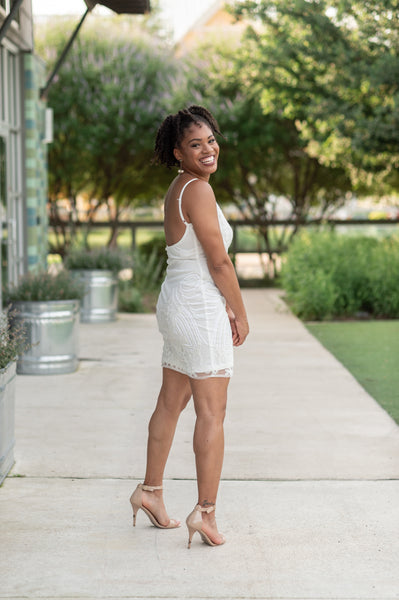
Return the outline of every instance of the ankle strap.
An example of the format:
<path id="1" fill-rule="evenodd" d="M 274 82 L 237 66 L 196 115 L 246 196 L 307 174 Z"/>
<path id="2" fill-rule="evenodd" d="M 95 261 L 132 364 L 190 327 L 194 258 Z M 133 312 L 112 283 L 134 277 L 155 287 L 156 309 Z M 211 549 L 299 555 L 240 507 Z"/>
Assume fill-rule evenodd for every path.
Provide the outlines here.
<path id="1" fill-rule="evenodd" d="M 196 508 L 197 511 L 202 512 L 208 513 L 208 514 L 215 510 L 215 505 L 208 506 L 206 507 L 202 507 L 201 505 L 197 505 Z"/>
<path id="2" fill-rule="evenodd" d="M 162 490 L 163 488 L 163 486 L 150 486 L 143 484 L 139 484 L 139 487 L 144 491 L 152 492 L 156 490 Z"/>

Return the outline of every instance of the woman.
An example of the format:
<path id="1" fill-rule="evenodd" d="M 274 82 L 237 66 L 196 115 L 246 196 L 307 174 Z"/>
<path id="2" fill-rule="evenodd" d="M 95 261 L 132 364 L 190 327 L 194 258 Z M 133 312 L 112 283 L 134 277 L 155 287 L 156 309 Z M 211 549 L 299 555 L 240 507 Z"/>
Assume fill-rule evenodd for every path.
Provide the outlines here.
<path id="1" fill-rule="evenodd" d="M 218 530 L 215 518 L 215 507 L 223 460 L 224 448 L 223 426 L 227 396 L 227 389 L 233 366 L 233 347 L 243 343 L 249 331 L 246 314 L 234 268 L 227 252 L 228 247 L 232 240 L 232 231 L 216 201 L 208 179 L 217 169 L 219 150 L 215 135 L 220 134 L 218 124 L 209 111 L 199 106 L 193 106 L 167 117 L 158 130 L 155 148 L 155 159 L 169 168 L 180 164 L 177 176 L 172 182 L 166 195 L 164 209 L 164 225 L 168 258 L 167 274 L 161 290 L 157 306 L 158 325 L 164 339 L 162 362 L 163 378 L 156 408 L 150 420 L 147 453 L 147 466 L 144 484 L 139 484 L 131 498 L 134 525 L 138 509 L 142 508 L 156 527 L 173 528 L 180 526 L 180 522 L 169 518 L 163 502 L 162 491 L 163 474 L 179 415 L 193 395 L 196 418 L 194 439 L 198 492 L 198 503 L 186 521 L 189 532 L 189 548 L 194 533 L 198 531 L 205 542 L 212 546 L 224 544 L 225 540 Z"/>

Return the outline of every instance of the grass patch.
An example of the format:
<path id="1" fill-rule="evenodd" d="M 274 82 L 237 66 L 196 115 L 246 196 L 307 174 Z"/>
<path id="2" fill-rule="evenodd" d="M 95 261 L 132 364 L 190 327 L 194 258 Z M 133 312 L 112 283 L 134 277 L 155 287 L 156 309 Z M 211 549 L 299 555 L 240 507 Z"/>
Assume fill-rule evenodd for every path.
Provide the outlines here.
<path id="1" fill-rule="evenodd" d="M 388 413 L 399 425 L 399 320 L 382 321 L 310 323 L 305 324 L 309 330 L 351 373 L 366 390 Z"/>

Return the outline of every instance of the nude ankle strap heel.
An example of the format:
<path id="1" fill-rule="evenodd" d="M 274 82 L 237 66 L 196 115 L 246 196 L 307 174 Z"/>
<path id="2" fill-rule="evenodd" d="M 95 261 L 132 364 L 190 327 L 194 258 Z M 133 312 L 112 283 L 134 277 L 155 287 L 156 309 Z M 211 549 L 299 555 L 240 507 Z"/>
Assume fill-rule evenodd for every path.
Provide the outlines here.
<path id="1" fill-rule="evenodd" d="M 143 491 L 147 491 L 152 492 L 156 490 L 163 490 L 163 486 L 150 486 L 143 484 L 138 484 L 138 487 L 142 489 Z"/>
<path id="2" fill-rule="evenodd" d="M 216 546 L 221 545 L 225 543 L 225 538 L 220 534 L 222 541 L 218 543 L 212 541 L 206 533 L 202 529 L 202 518 L 201 513 L 210 513 L 215 510 L 215 505 L 207 507 L 203 507 L 200 505 L 196 505 L 194 509 L 186 519 L 186 524 L 189 532 L 188 549 L 190 549 L 193 536 L 195 532 L 198 532 L 205 543 L 211 546 Z"/>
<path id="3" fill-rule="evenodd" d="M 130 501 L 133 511 L 133 526 L 137 525 L 136 524 L 136 519 L 138 510 L 141 509 L 145 512 L 154 526 L 163 529 L 169 529 L 176 528 L 180 526 L 180 522 L 174 519 L 170 519 L 168 525 L 162 525 L 151 511 L 143 505 L 142 500 L 142 495 L 143 491 L 149 492 L 153 492 L 156 490 L 162 490 L 164 486 L 149 486 L 142 483 L 138 484 L 136 489 L 131 496 Z"/>

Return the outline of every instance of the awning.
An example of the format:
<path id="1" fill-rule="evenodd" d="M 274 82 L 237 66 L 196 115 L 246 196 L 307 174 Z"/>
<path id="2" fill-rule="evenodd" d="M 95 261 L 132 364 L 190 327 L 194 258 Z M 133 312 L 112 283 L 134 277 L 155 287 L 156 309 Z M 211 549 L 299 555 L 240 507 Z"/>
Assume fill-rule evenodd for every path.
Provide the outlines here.
<path id="1" fill-rule="evenodd" d="M 86 4 L 89 8 L 93 8 L 93 4 L 99 4 L 104 6 L 119 14 L 144 14 L 150 12 L 150 0 L 102 0 L 98 2 L 94 2 L 93 0 L 85 0 Z"/>

